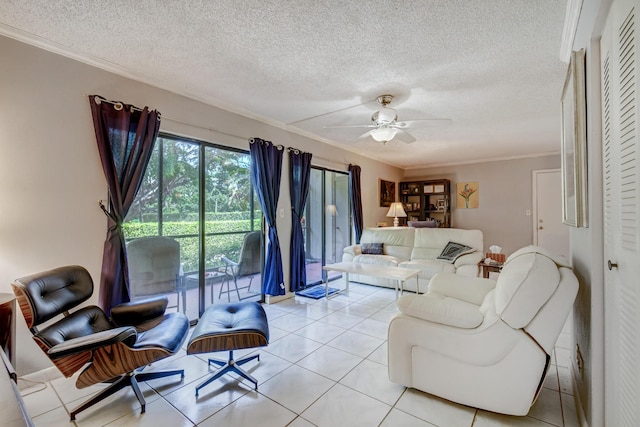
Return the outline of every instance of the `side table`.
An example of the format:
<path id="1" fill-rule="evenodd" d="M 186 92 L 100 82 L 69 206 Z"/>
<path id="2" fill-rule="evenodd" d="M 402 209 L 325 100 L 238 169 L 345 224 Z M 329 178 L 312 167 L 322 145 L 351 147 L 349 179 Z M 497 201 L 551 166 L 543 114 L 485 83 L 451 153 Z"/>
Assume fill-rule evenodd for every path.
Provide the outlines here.
<path id="1" fill-rule="evenodd" d="M 478 263 L 478 266 L 482 274 L 483 279 L 484 278 L 488 278 L 490 277 L 490 273 L 493 272 L 500 273 L 501 270 L 503 266 L 503 263 L 489 264 L 487 264 L 482 261 Z"/>
<path id="2" fill-rule="evenodd" d="M 211 296 L 211 304 L 215 303 L 214 302 L 214 284 L 218 282 L 224 283 L 225 280 L 229 281 L 228 276 L 224 271 L 220 271 L 220 267 L 216 267 L 210 271 L 206 271 L 204 275 L 204 281 L 205 289 L 210 286 Z M 185 276 L 185 280 L 192 281 L 198 283 L 199 281 L 199 274 L 193 274 Z"/>

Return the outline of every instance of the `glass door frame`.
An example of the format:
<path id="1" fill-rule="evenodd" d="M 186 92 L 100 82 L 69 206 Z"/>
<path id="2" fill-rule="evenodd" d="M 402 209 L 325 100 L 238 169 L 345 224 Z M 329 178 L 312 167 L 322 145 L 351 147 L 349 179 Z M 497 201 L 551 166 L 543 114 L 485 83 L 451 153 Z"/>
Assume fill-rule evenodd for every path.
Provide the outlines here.
<path id="1" fill-rule="evenodd" d="M 348 179 L 348 172 L 316 166 L 311 166 L 311 173 L 318 170 L 321 174 L 320 178 L 321 186 L 319 193 L 320 201 L 322 205 L 322 212 L 320 224 L 321 229 L 318 235 L 322 237 L 320 244 L 320 251 L 321 255 L 320 260 L 321 266 L 327 265 L 328 256 L 327 252 L 329 243 L 327 237 L 329 232 L 327 219 L 328 215 L 335 215 L 335 212 L 329 212 L 329 205 L 335 206 L 335 200 L 331 201 L 327 200 L 327 173 L 343 175 Z M 349 192 L 347 187 L 347 198 L 346 202 L 348 223 L 348 243 L 351 244 L 353 229 L 352 231 L 351 204 L 349 198 Z M 305 252 L 308 256 L 313 243 L 308 238 L 310 229 L 308 220 L 306 221 Z M 324 282 L 327 278 L 327 271 L 321 270 L 320 280 L 310 282 L 307 274 L 307 287 Z M 310 205 L 309 198 L 305 207 L 305 217 L 310 218 L 309 211 L 315 207 Z M 334 190 L 331 192 L 335 198 L 335 178 L 332 183 Z M 331 261 L 340 262 L 337 252 L 335 258 Z M 329 278 L 330 281 L 338 279 L 339 277 Z M 337 223 L 334 221 L 333 228 L 337 227 Z M 310 185 L 314 182 L 311 178 Z M 332 245 L 336 244 L 334 239 Z M 335 228 L 333 231 L 335 237 Z"/>

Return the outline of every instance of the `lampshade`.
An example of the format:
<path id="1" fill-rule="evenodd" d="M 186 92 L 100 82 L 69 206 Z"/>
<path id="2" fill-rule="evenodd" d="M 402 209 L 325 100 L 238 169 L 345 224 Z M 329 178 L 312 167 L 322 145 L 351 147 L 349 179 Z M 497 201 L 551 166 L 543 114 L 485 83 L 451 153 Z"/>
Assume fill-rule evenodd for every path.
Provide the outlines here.
<path id="1" fill-rule="evenodd" d="M 371 131 L 371 135 L 374 140 L 385 143 L 393 139 L 396 135 L 398 131 L 397 129 L 383 126 L 375 129 Z"/>
<path id="2" fill-rule="evenodd" d="M 386 216 L 391 217 L 407 217 L 407 215 L 403 208 L 402 203 L 398 202 L 393 202 L 395 203 L 392 203 L 388 212 Z"/>
<path id="3" fill-rule="evenodd" d="M 398 227 L 399 223 L 398 217 L 406 217 L 407 215 L 403 208 L 402 203 L 398 202 L 393 202 L 390 206 L 390 208 L 386 216 L 390 217 L 394 217 L 393 227 Z"/>

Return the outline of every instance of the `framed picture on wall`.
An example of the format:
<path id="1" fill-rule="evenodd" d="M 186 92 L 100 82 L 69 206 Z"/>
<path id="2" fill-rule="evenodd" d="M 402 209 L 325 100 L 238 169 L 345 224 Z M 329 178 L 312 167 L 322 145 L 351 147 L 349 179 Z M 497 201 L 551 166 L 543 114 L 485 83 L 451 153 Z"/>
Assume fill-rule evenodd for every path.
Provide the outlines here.
<path id="1" fill-rule="evenodd" d="M 379 193 L 380 207 L 390 207 L 391 203 L 395 202 L 396 194 L 396 182 L 387 181 L 380 179 L 380 189 Z"/>
<path id="2" fill-rule="evenodd" d="M 562 94 L 562 131 L 561 135 L 562 201 L 563 223 L 575 227 L 587 227 L 588 223 L 587 208 L 587 158 L 586 135 L 586 109 L 585 86 L 585 54 L 583 49 L 572 53 L 571 59 Z"/>
<path id="3" fill-rule="evenodd" d="M 458 182 L 457 185 L 456 197 L 457 205 L 457 209 L 470 209 L 479 207 L 479 182 Z"/>

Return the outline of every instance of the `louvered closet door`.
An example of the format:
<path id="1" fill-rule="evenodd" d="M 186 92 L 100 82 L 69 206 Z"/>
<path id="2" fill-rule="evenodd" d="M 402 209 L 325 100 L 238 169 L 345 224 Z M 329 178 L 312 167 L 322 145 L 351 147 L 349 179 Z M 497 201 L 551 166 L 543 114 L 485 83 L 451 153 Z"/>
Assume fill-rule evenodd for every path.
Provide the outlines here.
<path id="1" fill-rule="evenodd" d="M 638 116 L 640 109 L 639 97 L 640 53 L 638 45 L 640 41 L 637 14 L 640 10 L 640 1 L 618 0 L 613 3 L 601 41 L 602 116 L 604 208 L 605 274 L 605 415 L 608 426 L 640 426 L 640 270 L 638 188 Z"/>

